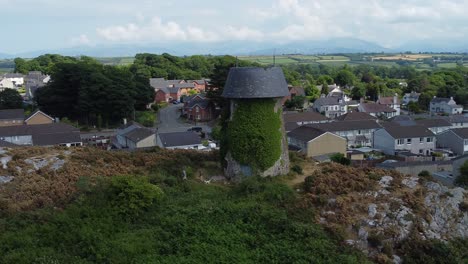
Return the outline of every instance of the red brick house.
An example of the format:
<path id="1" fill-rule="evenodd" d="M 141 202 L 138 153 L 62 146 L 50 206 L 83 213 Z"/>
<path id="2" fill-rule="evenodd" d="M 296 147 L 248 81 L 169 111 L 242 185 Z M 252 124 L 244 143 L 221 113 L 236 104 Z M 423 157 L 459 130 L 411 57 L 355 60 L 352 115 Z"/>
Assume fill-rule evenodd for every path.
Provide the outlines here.
<path id="1" fill-rule="evenodd" d="M 193 83 L 181 83 L 177 84 L 173 84 L 175 85 L 172 87 L 180 89 L 180 95 L 187 95 L 191 94 L 189 92 L 195 89 L 195 84 Z"/>
<path id="2" fill-rule="evenodd" d="M 290 100 L 296 96 L 305 96 L 305 92 L 304 88 L 300 87 L 296 87 L 290 86 L 288 87 L 289 93 L 289 95 L 283 98 L 282 101 L 282 106 L 288 100 Z"/>
<path id="3" fill-rule="evenodd" d="M 161 88 L 157 90 L 155 94 L 155 103 L 169 102 L 170 100 L 170 94 L 168 88 Z"/>
<path id="4" fill-rule="evenodd" d="M 186 115 L 187 119 L 194 121 L 205 122 L 213 120 L 216 116 L 215 111 L 215 107 L 212 101 L 209 100 L 200 95 L 195 95 L 190 98 L 185 104 L 184 102 L 183 114 Z"/>
<path id="5" fill-rule="evenodd" d="M 200 93 L 205 92 L 206 88 L 206 81 L 204 80 L 191 80 L 193 81 L 189 81 L 194 84 L 194 89 L 195 89 Z"/>
<path id="6" fill-rule="evenodd" d="M 166 89 L 170 90 L 169 91 L 169 100 L 172 101 L 176 100 L 180 100 L 180 99 L 182 95 L 182 89 L 177 87 L 170 87 Z"/>

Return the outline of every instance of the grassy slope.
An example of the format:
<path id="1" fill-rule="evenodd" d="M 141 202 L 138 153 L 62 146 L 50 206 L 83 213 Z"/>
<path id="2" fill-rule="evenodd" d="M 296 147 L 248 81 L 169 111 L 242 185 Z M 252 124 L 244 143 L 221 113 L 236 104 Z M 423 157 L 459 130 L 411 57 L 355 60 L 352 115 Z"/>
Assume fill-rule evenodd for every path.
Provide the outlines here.
<path id="1" fill-rule="evenodd" d="M 234 188 L 207 185 L 194 182 L 185 182 L 164 187 L 165 198 L 138 215 L 130 215 L 124 216 L 117 214 L 111 204 L 113 197 L 105 187 L 101 186 L 91 193 L 80 197 L 63 211 L 57 211 L 46 209 L 6 218 L 0 219 L 0 263 L 6 263 L 110 263 L 362 263 L 367 261 L 362 255 L 339 245 L 337 241 L 330 238 L 318 225 L 314 224 L 310 212 L 291 211 L 293 192 L 284 185 L 270 182 L 251 185 L 245 185 Z"/>
<path id="2" fill-rule="evenodd" d="M 133 153 L 115 153 L 89 149 L 79 149 L 67 156 L 62 149 L 37 149 L 13 149 L 14 160 L 8 166 L 30 168 L 22 161 L 29 156 L 45 157 L 60 153 L 58 157 L 67 159 L 65 167 L 55 173 L 46 168 L 30 173 L 15 173 L 15 180 L 0 190 L 0 263 L 288 263 L 362 263 L 367 261 L 363 255 L 344 246 L 340 240 L 333 238 L 315 222 L 313 209 L 301 204 L 291 188 L 283 184 L 281 178 L 274 181 L 252 181 L 237 186 L 211 185 L 201 184 L 195 177 L 202 176 L 219 175 L 215 156 L 187 151 L 156 151 Z M 131 176 L 161 187 L 165 193 L 164 198 L 141 211 L 129 214 L 121 214 L 115 202 L 122 195 L 109 188 L 109 180 L 118 174 L 142 176 Z M 182 181 L 179 173 L 184 167 L 191 180 Z M 137 192 L 132 192 L 136 201 L 142 196 Z M 10 169 L 1 173 L 12 175 L 14 170 Z"/>

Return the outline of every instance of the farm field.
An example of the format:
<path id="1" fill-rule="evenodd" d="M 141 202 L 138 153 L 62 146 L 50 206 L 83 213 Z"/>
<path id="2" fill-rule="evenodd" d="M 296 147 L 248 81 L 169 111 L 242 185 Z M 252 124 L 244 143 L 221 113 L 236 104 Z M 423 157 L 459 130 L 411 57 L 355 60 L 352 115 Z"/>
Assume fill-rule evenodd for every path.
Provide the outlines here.
<path id="1" fill-rule="evenodd" d="M 276 56 L 276 64 L 279 65 L 302 64 L 336 66 L 341 66 L 345 65 L 355 66 L 363 64 L 374 66 L 381 66 L 390 67 L 402 65 L 402 64 L 414 66 L 419 70 L 430 70 L 436 68 L 452 68 L 456 67 L 458 61 L 464 59 L 468 60 L 468 56 L 461 54 L 328 54 L 326 55 L 282 55 Z M 238 59 L 256 62 L 263 65 L 269 65 L 273 64 L 273 56 L 243 56 Z M 431 60 L 426 60 L 434 58 L 436 62 L 439 61 L 434 68 L 429 64 Z"/>

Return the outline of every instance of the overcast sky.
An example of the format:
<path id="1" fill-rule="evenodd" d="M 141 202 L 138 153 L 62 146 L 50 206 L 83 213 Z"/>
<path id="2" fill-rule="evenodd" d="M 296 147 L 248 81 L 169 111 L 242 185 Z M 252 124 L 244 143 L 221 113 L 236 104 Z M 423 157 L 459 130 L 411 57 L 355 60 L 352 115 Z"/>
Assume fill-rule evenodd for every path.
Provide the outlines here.
<path id="1" fill-rule="evenodd" d="M 254 39 L 258 41 L 283 42 L 298 40 L 309 40 L 339 37 L 352 37 L 374 42 L 391 48 L 413 40 L 431 40 L 440 39 L 450 41 L 466 40 L 468 33 L 468 0 L 306 0 L 233 0 L 229 1 L 215 0 L 78 0 L 0 0 L 0 13 L 3 37 L 0 46 L 0 53 L 16 53 L 34 50 L 64 48 L 74 46 L 128 43 L 212 42 L 232 40 Z"/>

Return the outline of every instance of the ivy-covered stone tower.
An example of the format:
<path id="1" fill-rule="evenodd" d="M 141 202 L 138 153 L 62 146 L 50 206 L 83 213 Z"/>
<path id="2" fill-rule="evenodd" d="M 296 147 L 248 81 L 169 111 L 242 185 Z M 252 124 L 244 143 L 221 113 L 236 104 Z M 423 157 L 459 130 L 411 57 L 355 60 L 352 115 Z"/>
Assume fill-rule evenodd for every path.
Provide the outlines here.
<path id="1" fill-rule="evenodd" d="M 277 176 L 289 173 L 289 162 L 288 147 L 283 123 L 281 99 L 289 94 L 287 84 L 282 69 L 278 67 L 267 68 L 245 67 L 230 68 L 222 96 L 230 100 L 230 116 L 226 123 L 222 145 L 222 153 L 225 158 L 225 176 L 236 181 L 243 176 L 259 175 L 264 176 Z"/>

